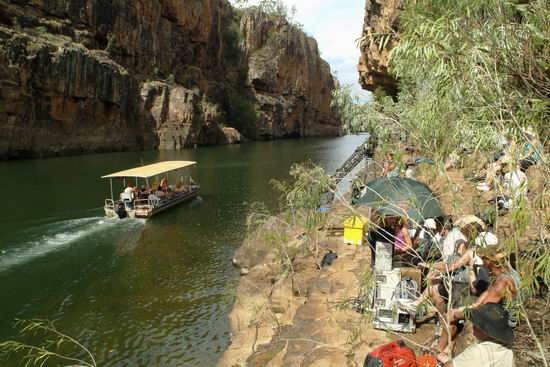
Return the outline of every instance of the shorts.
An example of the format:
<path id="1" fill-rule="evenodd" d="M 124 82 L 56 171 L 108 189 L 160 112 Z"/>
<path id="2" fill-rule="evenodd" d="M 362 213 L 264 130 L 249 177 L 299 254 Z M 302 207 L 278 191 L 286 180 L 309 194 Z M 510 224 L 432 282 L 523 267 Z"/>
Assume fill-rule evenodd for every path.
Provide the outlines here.
<path id="1" fill-rule="evenodd" d="M 469 284 L 465 283 L 461 283 L 454 282 L 452 285 L 452 307 L 454 308 L 459 307 L 464 305 L 465 301 L 469 296 Z M 447 302 L 449 301 L 449 291 L 451 288 L 451 284 L 452 278 L 445 277 L 439 284 L 437 289 L 440 296 Z"/>
<path id="2" fill-rule="evenodd" d="M 485 292 L 488 288 L 490 281 L 490 271 L 484 266 L 480 266 L 477 271 L 476 278 L 473 284 L 473 285 L 476 290 L 477 295 L 480 295 Z"/>

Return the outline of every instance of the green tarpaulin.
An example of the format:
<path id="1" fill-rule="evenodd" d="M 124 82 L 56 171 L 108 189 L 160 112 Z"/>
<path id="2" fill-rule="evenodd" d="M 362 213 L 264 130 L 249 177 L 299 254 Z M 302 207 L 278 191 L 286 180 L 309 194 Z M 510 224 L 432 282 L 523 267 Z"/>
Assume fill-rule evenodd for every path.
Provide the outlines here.
<path id="1" fill-rule="evenodd" d="M 364 195 L 354 203 L 358 205 L 367 205 L 371 207 L 381 214 L 388 216 L 406 216 L 415 221 L 420 221 L 429 218 L 433 218 L 440 217 L 445 215 L 441 208 L 438 200 L 433 192 L 423 183 L 408 178 L 393 177 L 389 178 L 382 178 L 372 181 L 366 185 L 366 191 Z"/>

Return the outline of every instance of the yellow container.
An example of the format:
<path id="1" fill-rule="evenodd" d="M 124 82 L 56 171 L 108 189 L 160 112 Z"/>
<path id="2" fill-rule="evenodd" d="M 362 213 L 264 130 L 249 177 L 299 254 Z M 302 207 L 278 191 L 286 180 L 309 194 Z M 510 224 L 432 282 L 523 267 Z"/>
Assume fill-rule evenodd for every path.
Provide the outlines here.
<path id="1" fill-rule="evenodd" d="M 355 216 L 349 218 L 344 221 L 344 243 L 357 245 L 358 246 L 362 245 L 366 226 L 367 222 L 367 218 Z"/>

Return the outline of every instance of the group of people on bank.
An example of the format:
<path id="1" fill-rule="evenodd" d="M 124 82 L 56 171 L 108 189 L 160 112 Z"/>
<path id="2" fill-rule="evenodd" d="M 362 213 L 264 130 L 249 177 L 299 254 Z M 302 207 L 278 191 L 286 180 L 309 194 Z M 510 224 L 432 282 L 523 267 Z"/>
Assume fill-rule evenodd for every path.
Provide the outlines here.
<path id="1" fill-rule="evenodd" d="M 480 361 L 487 357 L 494 362 L 478 366 L 512 366 L 511 352 L 509 345 L 513 339 L 513 329 L 517 325 L 520 297 L 520 277 L 508 260 L 509 256 L 495 234 L 486 229 L 481 219 L 473 216 L 468 216 L 459 219 L 454 225 L 450 218 L 431 218 L 426 220 L 417 229 L 409 230 L 407 218 L 393 217 L 385 218 L 381 227 L 368 235 L 375 260 L 374 242 L 378 241 L 393 242 L 394 248 L 394 266 L 416 266 L 425 269 L 427 284 L 423 293 L 415 301 L 401 301 L 396 305 L 403 311 L 416 315 L 421 306 L 428 304 L 434 307 L 439 320 L 436 335 L 437 344 L 433 346 L 439 354 L 439 358 L 444 361 L 451 352 L 448 348 L 450 338 L 455 339 L 457 335 L 464 327 L 464 319 L 471 319 L 474 314 L 480 320 L 491 317 L 490 321 L 483 321 L 474 333 L 484 344 L 475 350 L 483 355 L 478 356 Z M 466 351 L 446 366 L 465 366 L 466 356 L 474 352 Z M 506 340 L 501 340 L 500 335 L 506 335 Z"/>
<path id="2" fill-rule="evenodd" d="M 458 367 L 474 365 L 481 367 L 514 366 L 513 355 L 510 345 L 514 340 L 514 329 L 518 323 L 518 315 L 521 303 L 521 280 L 509 253 L 491 230 L 491 225 L 474 216 L 459 218 L 454 224 L 452 218 L 429 218 L 420 223 L 416 229 L 409 229 L 409 221 L 407 217 L 395 216 L 381 219 L 377 228 L 368 235 L 374 262 L 376 241 L 391 242 L 394 246 L 394 263 L 423 268 L 427 280 L 425 290 L 416 300 L 403 300 L 396 303 L 402 311 L 415 315 L 428 303 L 432 306 L 439 320 L 433 347 L 438 353 L 438 358 L 447 367 L 451 366 Z M 514 209 L 527 195 L 527 170 L 544 160 L 542 146 L 533 128 L 522 130 L 528 141 L 521 149 L 511 137 L 502 142 L 502 150 L 495 155 L 475 179 L 479 182 L 476 189 L 483 192 L 495 190 L 499 210 Z M 454 358 L 450 360 L 449 340 L 455 340 L 458 334 L 468 326 L 465 320 L 469 320 L 478 343 L 471 346 Z M 382 176 L 389 177 L 401 176 L 403 171 L 390 152 L 384 158 Z M 445 170 L 459 167 L 464 150 L 452 154 L 445 166 Z M 409 178 L 415 172 L 412 170 L 405 175 Z"/>

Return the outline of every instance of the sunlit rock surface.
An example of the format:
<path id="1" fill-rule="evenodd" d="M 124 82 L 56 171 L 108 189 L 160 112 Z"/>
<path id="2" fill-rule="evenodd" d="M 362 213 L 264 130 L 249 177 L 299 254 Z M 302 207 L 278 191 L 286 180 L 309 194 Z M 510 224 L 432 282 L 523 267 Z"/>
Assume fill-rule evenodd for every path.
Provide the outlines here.
<path id="1" fill-rule="evenodd" d="M 338 134 L 340 123 L 330 109 L 330 92 L 334 87 L 328 66 L 319 56 L 315 42 L 282 20 L 267 21 L 268 17 L 243 15 L 233 9 L 227 0 L 176 1 L 172 0 L 124 1 L 120 0 L 12 1 L 0 0 L 0 158 L 34 157 L 108 151 L 161 148 L 180 148 L 201 145 L 234 143 L 249 139 Z M 270 68 L 274 68 L 273 80 L 265 81 L 268 89 L 264 90 L 255 83 Z M 262 38 L 267 34 L 277 35 L 271 42 L 267 39 L 253 47 L 247 40 Z M 271 62 L 271 66 L 261 62 L 258 50 Z"/>

